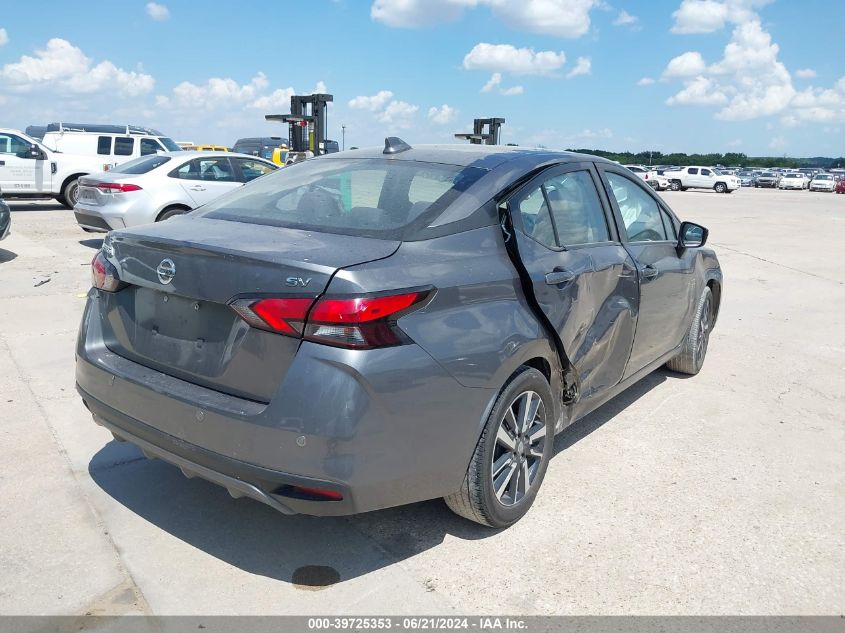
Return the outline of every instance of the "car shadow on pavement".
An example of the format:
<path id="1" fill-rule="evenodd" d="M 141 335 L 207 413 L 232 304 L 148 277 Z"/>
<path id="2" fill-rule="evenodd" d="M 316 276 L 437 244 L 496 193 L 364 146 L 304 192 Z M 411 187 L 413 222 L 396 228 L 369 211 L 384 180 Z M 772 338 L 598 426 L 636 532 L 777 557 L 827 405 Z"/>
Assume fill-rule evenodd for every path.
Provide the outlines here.
<path id="1" fill-rule="evenodd" d="M 5 263 L 13 260 L 18 257 L 17 253 L 0 248 L 0 263 Z"/>
<path id="2" fill-rule="evenodd" d="M 483 539 L 499 532 L 470 522 L 455 515 L 439 499 L 347 517 L 284 516 L 256 501 L 231 498 L 223 488 L 200 479 L 186 479 L 176 467 L 161 461 L 145 459 L 139 449 L 129 443 L 110 441 L 89 462 L 89 475 L 99 487 L 120 504 L 160 529 L 209 555 L 248 572 L 295 584 L 303 569 L 330 569 L 335 583 L 358 577 L 417 555 L 441 544 L 447 534 L 463 540 Z M 585 418 L 566 429 L 555 439 L 555 455 L 576 443 L 668 378 L 665 372 L 657 372 L 642 380 Z M 155 547 L 155 537 L 150 539 L 148 546 Z"/>
<path id="3" fill-rule="evenodd" d="M 14 213 L 27 212 L 33 212 L 56 211 L 63 210 L 70 211 L 67 207 L 55 201 L 42 200 L 32 201 L 13 200 L 5 199 L 10 208 L 10 211 Z"/>
<path id="4" fill-rule="evenodd" d="M 102 246 L 103 242 L 103 238 L 88 238 L 90 239 L 79 240 L 79 244 L 86 247 L 93 249 L 99 250 Z"/>

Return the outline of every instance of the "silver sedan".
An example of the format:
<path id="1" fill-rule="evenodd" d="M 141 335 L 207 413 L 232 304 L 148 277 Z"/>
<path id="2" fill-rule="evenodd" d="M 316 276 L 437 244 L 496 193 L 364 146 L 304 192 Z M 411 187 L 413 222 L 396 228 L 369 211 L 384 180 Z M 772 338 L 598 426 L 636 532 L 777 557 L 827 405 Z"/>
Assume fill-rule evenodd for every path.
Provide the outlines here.
<path id="1" fill-rule="evenodd" d="M 257 157 L 226 152 L 200 152 L 178 151 L 145 156 L 125 163 L 109 171 L 82 177 L 79 181 L 79 198 L 74 210 L 77 223 L 88 232 L 102 232 L 156 222 L 191 211 L 248 182 L 277 169 L 274 163 Z"/>

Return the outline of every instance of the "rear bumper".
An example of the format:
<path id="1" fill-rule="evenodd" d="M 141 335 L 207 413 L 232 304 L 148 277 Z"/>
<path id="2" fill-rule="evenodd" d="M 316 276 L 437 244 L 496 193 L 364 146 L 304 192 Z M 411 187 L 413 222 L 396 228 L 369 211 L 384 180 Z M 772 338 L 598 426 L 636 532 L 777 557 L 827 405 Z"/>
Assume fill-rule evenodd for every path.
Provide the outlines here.
<path id="1" fill-rule="evenodd" d="M 353 514 L 449 495 L 459 488 L 495 393 L 492 389 L 464 387 L 418 346 L 412 344 L 378 350 L 346 350 L 303 342 L 268 405 L 236 397 L 170 376 L 115 354 L 106 345 L 100 323 L 99 293 L 91 291 L 82 320 L 76 352 L 76 384 L 96 420 L 119 436 L 193 474 L 287 512 L 321 515 Z M 341 491 L 344 501 L 310 501 L 277 494 L 285 484 Z"/>
<path id="2" fill-rule="evenodd" d="M 78 225 L 86 229 L 97 232 L 107 232 L 113 229 L 101 216 L 90 213 L 87 213 L 74 210 L 74 214 Z"/>
<path id="3" fill-rule="evenodd" d="M 77 389 L 96 422 L 119 437 L 136 445 L 150 458 L 159 458 L 180 468 L 187 477 L 197 476 L 226 488 L 234 498 L 245 496 L 261 502 L 285 514 L 337 515 L 355 513 L 355 507 L 350 491 L 337 483 L 302 477 L 260 467 L 207 450 L 169 435 L 124 414 L 100 402 L 77 385 Z M 276 494 L 291 486 L 326 489 L 342 493 L 342 501 L 316 501 L 293 497 L 288 494 Z"/>

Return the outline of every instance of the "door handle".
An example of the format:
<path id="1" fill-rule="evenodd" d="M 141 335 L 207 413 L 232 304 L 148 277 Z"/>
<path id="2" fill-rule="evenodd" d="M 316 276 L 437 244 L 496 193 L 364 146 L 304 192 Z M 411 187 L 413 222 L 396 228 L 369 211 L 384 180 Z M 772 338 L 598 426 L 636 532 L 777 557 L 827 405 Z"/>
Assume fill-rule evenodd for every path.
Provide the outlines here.
<path id="1" fill-rule="evenodd" d="M 205 187 L 204 187 L 200 185 L 193 185 L 195 186 L 191 186 L 189 189 L 193 191 L 205 191 Z"/>
<path id="2" fill-rule="evenodd" d="M 658 269 L 651 265 L 647 265 L 643 267 L 641 274 L 643 278 L 649 280 L 657 277 L 659 273 Z"/>
<path id="3" fill-rule="evenodd" d="M 545 276 L 545 283 L 549 285 L 557 285 L 567 283 L 575 279 L 575 275 L 572 271 L 559 270 L 548 272 Z"/>
<path id="4" fill-rule="evenodd" d="M 0 160 L 0 166 L 5 166 L 5 162 L 4 160 Z"/>

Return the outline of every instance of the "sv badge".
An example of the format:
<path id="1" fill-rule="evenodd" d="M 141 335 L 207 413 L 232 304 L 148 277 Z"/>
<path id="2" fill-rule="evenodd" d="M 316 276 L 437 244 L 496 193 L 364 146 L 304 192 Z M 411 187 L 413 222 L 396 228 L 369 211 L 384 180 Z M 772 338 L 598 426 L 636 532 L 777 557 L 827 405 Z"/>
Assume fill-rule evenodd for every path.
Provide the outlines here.
<path id="1" fill-rule="evenodd" d="M 299 277 L 288 277 L 285 282 L 287 286 L 294 287 L 305 287 L 311 282 L 311 278 L 304 279 Z"/>

